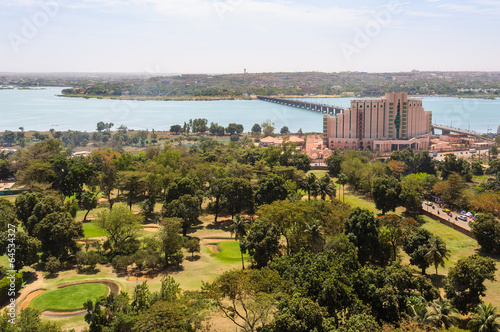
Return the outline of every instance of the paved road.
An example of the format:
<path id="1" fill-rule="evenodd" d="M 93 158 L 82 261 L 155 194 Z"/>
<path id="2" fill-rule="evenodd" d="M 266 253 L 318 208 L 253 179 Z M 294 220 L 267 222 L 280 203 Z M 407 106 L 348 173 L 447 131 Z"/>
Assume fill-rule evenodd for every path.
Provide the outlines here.
<path id="1" fill-rule="evenodd" d="M 449 219 L 449 221 L 454 223 L 459 226 L 467 230 L 470 230 L 469 222 L 473 219 L 467 218 L 468 221 L 456 220 L 454 218 L 460 216 L 460 214 L 454 211 L 451 211 L 451 216 L 450 216 L 445 212 L 442 211 L 442 207 L 441 209 L 438 204 L 434 203 L 433 204 L 434 208 L 433 210 L 432 206 L 428 206 L 424 204 L 422 204 L 422 208 L 426 211 L 427 211 L 437 216 L 447 219 Z M 438 213 L 439 210 L 439 215 Z"/>

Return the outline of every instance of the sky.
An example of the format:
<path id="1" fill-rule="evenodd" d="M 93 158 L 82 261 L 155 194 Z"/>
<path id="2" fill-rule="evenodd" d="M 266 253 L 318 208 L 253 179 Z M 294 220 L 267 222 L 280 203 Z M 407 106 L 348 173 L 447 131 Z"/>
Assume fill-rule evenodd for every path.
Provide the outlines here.
<path id="1" fill-rule="evenodd" d="M 423 0 L 419 1 L 351 0 L 344 1 L 322 0 L 62 0 L 0 0 L 0 72 L 128 72 L 153 74 L 172 73 L 241 73 L 245 69 L 249 72 L 289 72 L 310 71 L 333 72 L 347 71 L 392 72 L 417 70 L 438 71 L 500 71 L 500 0 Z"/>

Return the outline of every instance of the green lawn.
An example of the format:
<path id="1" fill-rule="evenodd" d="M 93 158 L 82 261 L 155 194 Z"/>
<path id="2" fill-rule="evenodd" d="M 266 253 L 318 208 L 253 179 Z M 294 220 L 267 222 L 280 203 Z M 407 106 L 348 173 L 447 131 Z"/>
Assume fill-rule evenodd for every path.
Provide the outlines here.
<path id="1" fill-rule="evenodd" d="M 87 223 L 83 223 L 84 234 L 85 238 L 89 238 L 100 237 L 107 235 L 107 232 L 97 227 L 94 222 L 85 222 Z"/>
<path id="2" fill-rule="evenodd" d="M 212 253 L 211 251 L 211 256 L 223 262 L 232 263 L 241 262 L 241 254 L 240 250 L 239 241 L 223 241 L 218 243 L 214 243 L 220 251 L 219 253 Z M 245 262 L 250 257 L 247 255 L 243 255 Z"/>
<path id="3" fill-rule="evenodd" d="M 83 309 L 83 303 L 90 299 L 94 300 L 99 297 L 107 294 L 109 290 L 107 286 L 97 283 L 91 283 L 89 284 L 83 284 L 66 287 L 48 291 L 38 296 L 30 302 L 30 307 L 42 310 L 61 311 L 71 311 Z"/>

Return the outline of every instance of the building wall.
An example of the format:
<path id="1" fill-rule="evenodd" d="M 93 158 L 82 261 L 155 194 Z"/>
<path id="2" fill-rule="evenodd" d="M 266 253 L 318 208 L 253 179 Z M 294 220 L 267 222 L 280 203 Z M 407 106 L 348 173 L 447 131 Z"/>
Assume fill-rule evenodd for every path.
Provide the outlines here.
<path id="1" fill-rule="evenodd" d="M 374 140 L 383 140 L 404 141 L 419 136 L 429 136 L 409 144 L 418 145 L 419 149 L 428 148 L 430 141 L 430 130 L 432 122 L 432 112 L 423 110 L 422 99 L 408 99 L 407 93 L 388 93 L 383 97 L 376 99 L 357 99 L 351 101 L 351 108 L 336 116 L 324 115 L 324 144 L 331 149 L 341 148 L 358 149 L 375 148 Z M 378 145 L 385 147 L 393 145 L 388 142 Z M 405 143 L 395 143 L 393 144 L 405 145 Z"/>

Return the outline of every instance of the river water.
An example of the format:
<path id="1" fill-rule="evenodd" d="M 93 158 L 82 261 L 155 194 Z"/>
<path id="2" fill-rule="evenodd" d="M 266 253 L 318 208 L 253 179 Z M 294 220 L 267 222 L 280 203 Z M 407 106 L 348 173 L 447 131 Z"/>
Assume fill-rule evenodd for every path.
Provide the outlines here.
<path id="1" fill-rule="evenodd" d="M 254 123 L 261 123 L 269 119 L 274 122 L 278 132 L 282 126 L 287 126 L 293 133 L 301 129 L 305 132 L 322 132 L 322 114 L 316 112 L 255 100 L 191 101 L 133 101 L 58 97 L 62 88 L 50 88 L 24 90 L 14 89 L 0 90 L 0 131 L 17 129 L 22 126 L 26 130 L 48 131 L 51 127 L 59 131 L 69 130 L 94 131 L 98 121 L 113 122 L 116 127 L 124 125 L 131 129 L 168 130 L 172 124 L 180 124 L 193 118 L 207 118 L 209 123 L 216 122 L 226 127 L 231 122 L 244 124 L 245 131 L 249 131 Z M 500 123 L 500 100 L 469 99 L 449 97 L 423 97 L 424 108 L 433 111 L 433 122 L 435 123 L 483 132 L 490 130 L 496 131 Z M 349 107 L 350 98 L 305 98 L 313 102 Z"/>

